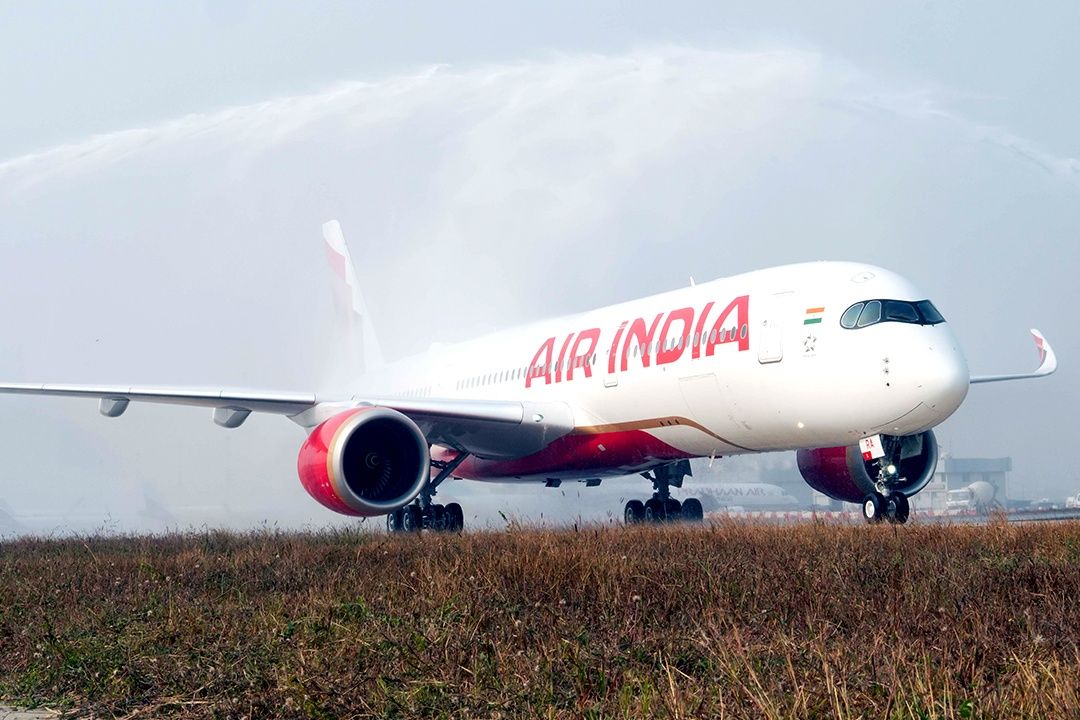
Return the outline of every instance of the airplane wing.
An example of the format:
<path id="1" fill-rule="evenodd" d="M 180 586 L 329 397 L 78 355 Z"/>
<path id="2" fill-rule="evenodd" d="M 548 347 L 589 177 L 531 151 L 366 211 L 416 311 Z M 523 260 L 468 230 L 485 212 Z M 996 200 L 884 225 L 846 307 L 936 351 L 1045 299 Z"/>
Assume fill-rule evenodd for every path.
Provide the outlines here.
<path id="1" fill-rule="evenodd" d="M 1037 329 L 1032 328 L 1030 331 L 1033 337 L 1040 360 L 1040 364 L 1036 370 L 1030 373 L 978 376 L 971 377 L 970 382 L 974 384 L 1041 377 L 1049 375 L 1055 372 L 1057 368 L 1056 356 L 1050 344 Z"/>
<path id="2" fill-rule="evenodd" d="M 303 427 L 311 428 L 343 410 L 365 406 L 380 406 L 397 410 L 417 423 L 430 443 L 467 451 L 480 457 L 520 457 L 542 449 L 559 437 L 568 434 L 574 427 L 573 411 L 566 404 L 510 401 L 354 397 L 338 399 L 321 399 L 314 393 L 277 392 L 253 390 L 168 387 L 0 383 L 0 394 L 99 398 L 99 412 L 108 417 L 120 417 L 132 401 L 212 408 L 214 422 L 225 428 L 238 428 L 252 412 L 284 415 Z"/>

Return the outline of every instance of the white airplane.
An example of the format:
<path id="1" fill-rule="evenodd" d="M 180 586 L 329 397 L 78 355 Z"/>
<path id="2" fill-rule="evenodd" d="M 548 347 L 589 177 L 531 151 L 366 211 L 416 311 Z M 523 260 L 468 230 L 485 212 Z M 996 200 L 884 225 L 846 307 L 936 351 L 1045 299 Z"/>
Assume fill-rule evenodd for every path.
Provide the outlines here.
<path id="1" fill-rule="evenodd" d="M 797 450 L 799 471 L 809 485 L 835 499 L 861 504 L 867 521 L 906 522 L 909 498 L 923 488 L 934 473 L 938 452 L 932 429 L 958 409 L 972 384 L 1044 376 L 1056 371 L 1054 350 L 1037 330 L 1031 331 L 1041 357 L 1036 372 L 970 378 L 964 355 L 946 322 L 923 292 L 892 271 L 857 263 L 823 262 L 776 267 L 725 278 L 587 312 L 541 322 L 430 351 L 390 364 L 381 363 L 354 268 L 337 221 L 323 225 L 331 264 L 361 329 L 363 365 L 352 395 L 326 397 L 311 393 L 167 387 L 1 384 L 0 392 L 100 398 L 100 413 L 117 418 L 135 401 L 208 407 L 218 425 L 236 429 L 253 412 L 284 414 L 308 432 L 297 459 L 300 482 L 312 497 L 331 510 L 353 516 L 386 515 L 389 530 L 462 529 L 462 507 L 432 502 L 439 485 L 450 476 L 481 481 L 557 484 L 570 479 L 596 485 L 602 478 L 640 473 L 654 484 L 652 498 L 625 503 L 625 522 L 702 519 L 699 499 L 675 500 L 669 492 L 691 474 L 688 459 L 782 450 Z"/>
<path id="2" fill-rule="evenodd" d="M 786 493 L 783 487 L 767 483 L 744 483 L 722 482 L 710 486 L 708 490 L 703 490 L 702 494 L 712 501 L 722 509 L 761 510 L 786 510 L 801 509 L 802 505 L 797 498 Z"/>

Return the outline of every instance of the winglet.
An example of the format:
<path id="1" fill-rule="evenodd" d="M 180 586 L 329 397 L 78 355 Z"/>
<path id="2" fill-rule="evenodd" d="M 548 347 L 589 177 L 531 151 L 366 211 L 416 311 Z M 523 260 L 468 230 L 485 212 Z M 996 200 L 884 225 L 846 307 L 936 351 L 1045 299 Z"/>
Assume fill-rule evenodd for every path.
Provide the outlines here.
<path id="1" fill-rule="evenodd" d="M 1054 373 L 1057 369 L 1057 360 L 1053 348 L 1040 331 L 1032 327 L 1031 331 L 1040 360 L 1040 364 L 1036 370 L 1030 373 L 984 376 L 971 377 L 970 383 L 974 384 L 1041 377 Z"/>

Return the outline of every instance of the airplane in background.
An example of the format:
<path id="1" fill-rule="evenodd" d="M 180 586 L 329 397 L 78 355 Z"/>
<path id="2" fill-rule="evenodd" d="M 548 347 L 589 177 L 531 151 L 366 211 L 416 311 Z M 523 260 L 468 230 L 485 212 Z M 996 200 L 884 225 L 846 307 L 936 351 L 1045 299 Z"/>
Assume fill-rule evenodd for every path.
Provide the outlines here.
<path id="1" fill-rule="evenodd" d="M 770 511 L 787 510 L 801 510 L 805 506 L 797 498 L 789 494 L 780 486 L 767 483 L 749 483 L 722 482 L 711 485 L 707 490 L 701 490 L 702 494 L 716 510 L 741 511 L 766 510 Z"/>
<path id="2" fill-rule="evenodd" d="M 0 386 L 2 393 L 98 398 L 102 415 L 119 418 L 133 401 L 207 407 L 218 426 L 237 429 L 253 411 L 285 415 L 308 432 L 298 454 L 298 475 L 305 490 L 324 507 L 349 516 L 386 516 L 390 531 L 461 530 L 464 523 L 461 505 L 434 503 L 439 485 L 449 478 L 557 486 L 566 480 L 595 485 L 605 478 L 639 473 L 653 484 L 652 497 L 625 503 L 625 522 L 700 521 L 704 513 L 699 499 L 677 500 L 670 495 L 690 474 L 689 458 L 794 450 L 806 483 L 833 499 L 860 504 L 867 521 L 907 522 L 910 498 L 930 482 L 939 452 L 932 429 L 958 410 L 972 384 L 1046 376 L 1057 370 L 1054 351 L 1038 330 L 1031 330 L 1041 361 L 1035 372 L 970 378 L 966 359 L 944 318 L 923 292 L 894 272 L 857 262 L 816 262 L 763 269 L 577 314 L 530 324 L 389 363 L 382 363 L 369 314 L 338 222 L 323 225 L 328 257 L 359 342 L 354 390 L 348 396 L 238 389 L 7 383 Z"/>

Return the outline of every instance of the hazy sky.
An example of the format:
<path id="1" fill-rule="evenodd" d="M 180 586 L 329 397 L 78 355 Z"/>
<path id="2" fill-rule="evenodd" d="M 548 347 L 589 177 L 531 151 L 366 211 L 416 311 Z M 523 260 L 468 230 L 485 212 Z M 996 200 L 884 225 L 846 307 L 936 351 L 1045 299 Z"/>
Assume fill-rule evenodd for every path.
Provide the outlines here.
<path id="1" fill-rule="evenodd" d="M 318 384 L 328 352 L 329 299 L 318 226 L 329 217 L 341 219 L 387 351 L 397 356 L 537 317 L 576 311 L 743 270 L 813 259 L 859 259 L 893 268 L 918 283 L 947 315 L 976 373 L 1029 369 L 1036 361 L 1025 329 L 1039 326 L 1058 350 L 1063 369 L 1049 380 L 973 388 L 964 407 L 938 431 L 943 446 L 957 455 L 1014 456 L 1013 490 L 1032 496 L 1080 491 L 1079 465 L 1063 454 L 1080 400 L 1075 277 L 1080 266 L 1079 4 L 990 3 L 546 3 L 543 10 L 509 3 L 5 3 L 0 6 L 0 302 L 6 343 L 0 373 L 7 380 L 256 386 L 305 391 Z M 239 431 L 222 431 L 202 411 L 140 406 L 114 422 L 99 417 L 94 402 L 0 398 L 5 467 L 0 476 L 0 514 L 67 514 L 87 523 L 152 511 L 186 517 L 320 521 L 327 516 L 300 488 L 293 469 L 302 431 L 279 417 L 254 417 Z"/>

